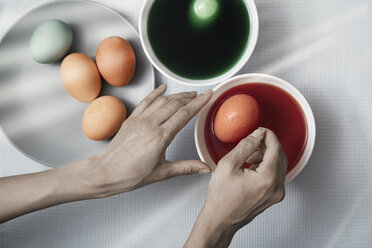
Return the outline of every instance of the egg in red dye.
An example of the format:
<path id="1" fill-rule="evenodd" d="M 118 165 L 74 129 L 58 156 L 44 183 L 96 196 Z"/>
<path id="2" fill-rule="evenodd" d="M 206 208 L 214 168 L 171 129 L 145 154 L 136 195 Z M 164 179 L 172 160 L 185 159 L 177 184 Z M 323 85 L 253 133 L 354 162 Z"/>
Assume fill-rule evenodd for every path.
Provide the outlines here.
<path id="1" fill-rule="evenodd" d="M 261 113 L 259 105 L 255 98 L 247 94 L 239 94 L 232 96 L 225 101 L 221 105 L 217 111 L 214 120 L 213 127 L 215 136 L 221 141 L 225 143 L 231 143 L 240 141 L 242 139 L 258 128 Z"/>

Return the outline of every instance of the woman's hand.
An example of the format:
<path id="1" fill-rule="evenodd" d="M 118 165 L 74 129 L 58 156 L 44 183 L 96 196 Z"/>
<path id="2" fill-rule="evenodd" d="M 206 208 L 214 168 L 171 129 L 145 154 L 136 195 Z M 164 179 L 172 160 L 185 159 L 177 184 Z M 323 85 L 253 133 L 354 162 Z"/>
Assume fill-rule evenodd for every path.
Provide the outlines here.
<path id="1" fill-rule="evenodd" d="M 227 247 L 236 231 L 250 222 L 259 214 L 272 205 L 279 202 L 284 198 L 285 192 L 284 186 L 286 174 L 287 160 L 282 148 L 277 138 L 273 132 L 267 129 L 259 128 L 254 132 L 239 143 L 231 152 L 221 159 L 209 183 L 206 199 L 202 210 L 197 220 L 193 230 L 185 247 Z M 241 168 L 247 160 L 252 165 L 250 169 Z"/>
<path id="2" fill-rule="evenodd" d="M 151 93 L 141 102 L 130 116 L 123 124 L 120 130 L 113 139 L 103 153 L 94 158 L 95 162 L 93 168 L 96 172 L 96 178 L 105 196 L 136 189 L 145 185 L 173 177 L 186 174 L 197 173 L 205 174 L 210 172 L 209 167 L 205 164 L 198 160 L 179 161 L 173 162 L 165 160 L 165 153 L 168 146 L 176 135 L 199 111 L 209 100 L 212 94 L 210 90 L 197 96 L 196 92 L 185 92 L 166 96 L 162 96 L 166 89 L 166 85 L 162 85 Z"/>
<path id="3" fill-rule="evenodd" d="M 147 96 L 138 106 L 131 115 L 123 124 L 120 130 L 110 143 L 104 152 L 94 157 L 50 170 L 36 173 L 0 178 L 0 198 L 2 202 L 0 206 L 0 223 L 4 222 L 16 217 L 33 211 L 68 202 L 109 196 L 113 194 L 129 191 L 143 186 L 152 183 L 176 176 L 193 173 L 210 173 L 209 167 L 200 161 L 185 161 L 171 162 L 165 160 L 165 151 L 175 136 L 210 99 L 212 92 L 208 91 L 198 96 L 193 92 L 187 92 L 166 96 L 162 96 L 166 89 L 166 85 L 162 85 Z"/>

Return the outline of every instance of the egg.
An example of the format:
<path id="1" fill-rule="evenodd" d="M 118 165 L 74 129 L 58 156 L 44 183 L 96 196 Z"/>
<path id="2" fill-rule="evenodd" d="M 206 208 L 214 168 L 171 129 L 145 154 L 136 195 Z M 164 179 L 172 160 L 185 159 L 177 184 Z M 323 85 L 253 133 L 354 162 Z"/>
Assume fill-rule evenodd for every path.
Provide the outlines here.
<path id="1" fill-rule="evenodd" d="M 60 20 L 49 20 L 40 24 L 34 31 L 31 37 L 30 44 L 30 52 L 32 57 L 36 62 L 43 63 L 52 63 L 57 61 L 63 57 L 71 47 L 73 39 L 73 34 L 71 28 L 67 24 Z"/>
<path id="2" fill-rule="evenodd" d="M 112 96 L 102 96 L 92 101 L 86 109 L 83 115 L 82 122 L 82 128 L 84 133 L 89 139 L 98 141 L 106 139 L 114 135 L 120 128 L 123 122 L 125 121 L 127 112 L 125 106 L 123 102 L 117 98 Z"/>
<path id="3" fill-rule="evenodd" d="M 216 137 L 221 141 L 227 143 L 231 143 L 239 141 L 248 135 L 257 128 L 260 118 L 260 107 L 258 103 L 252 96 L 245 94 L 239 94 L 232 96 L 222 103 L 216 113 L 213 124 L 214 132 Z"/>
<path id="4" fill-rule="evenodd" d="M 115 36 L 111 36 L 103 40 L 99 45 L 96 52 L 96 60 L 98 68 L 103 78 L 110 84 L 114 86 L 123 86 L 129 83 L 133 77 L 135 72 L 136 64 L 136 59 L 134 51 L 129 42 L 124 39 L 120 37 Z"/>
<path id="5" fill-rule="evenodd" d="M 71 96 L 78 100 L 82 102 L 91 102 L 98 96 L 101 89 L 101 78 L 99 72 L 95 63 L 91 58 L 84 54 L 80 53 L 72 53 L 65 58 L 62 62 L 60 69 L 60 74 L 62 82 L 64 87 Z"/>

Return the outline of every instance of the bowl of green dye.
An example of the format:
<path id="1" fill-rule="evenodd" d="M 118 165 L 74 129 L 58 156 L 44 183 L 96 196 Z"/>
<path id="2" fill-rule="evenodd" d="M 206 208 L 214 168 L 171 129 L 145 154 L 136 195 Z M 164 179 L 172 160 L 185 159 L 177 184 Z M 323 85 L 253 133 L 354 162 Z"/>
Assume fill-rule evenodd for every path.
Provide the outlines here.
<path id="1" fill-rule="evenodd" d="M 183 84 L 195 86 L 203 86 L 216 84 L 226 80 L 234 75 L 246 64 L 254 50 L 257 40 L 259 28 L 258 14 L 253 0 L 146 0 L 141 11 L 139 23 L 139 32 L 142 45 L 146 55 L 156 69 L 169 78 Z"/>

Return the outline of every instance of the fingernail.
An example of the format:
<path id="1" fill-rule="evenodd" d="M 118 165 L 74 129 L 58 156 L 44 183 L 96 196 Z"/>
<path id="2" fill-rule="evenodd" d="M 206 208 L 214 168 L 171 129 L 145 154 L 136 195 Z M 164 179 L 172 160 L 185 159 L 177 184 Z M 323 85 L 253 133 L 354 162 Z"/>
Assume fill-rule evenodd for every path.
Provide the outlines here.
<path id="1" fill-rule="evenodd" d="M 162 89 L 168 86 L 167 85 L 167 84 L 164 83 L 160 85 L 159 88 Z"/>
<path id="2" fill-rule="evenodd" d="M 195 91 L 189 91 L 190 94 L 196 95 L 198 93 Z"/>
<path id="3" fill-rule="evenodd" d="M 264 132 L 265 131 L 261 129 L 257 129 L 250 135 L 256 138 L 261 138 L 263 136 Z"/>
<path id="4" fill-rule="evenodd" d="M 210 89 L 207 90 L 200 94 L 203 95 L 208 95 L 212 93 L 213 91 Z"/>
<path id="5" fill-rule="evenodd" d="M 211 172 L 211 171 L 207 169 L 203 169 L 199 171 L 199 174 L 210 174 Z"/>

